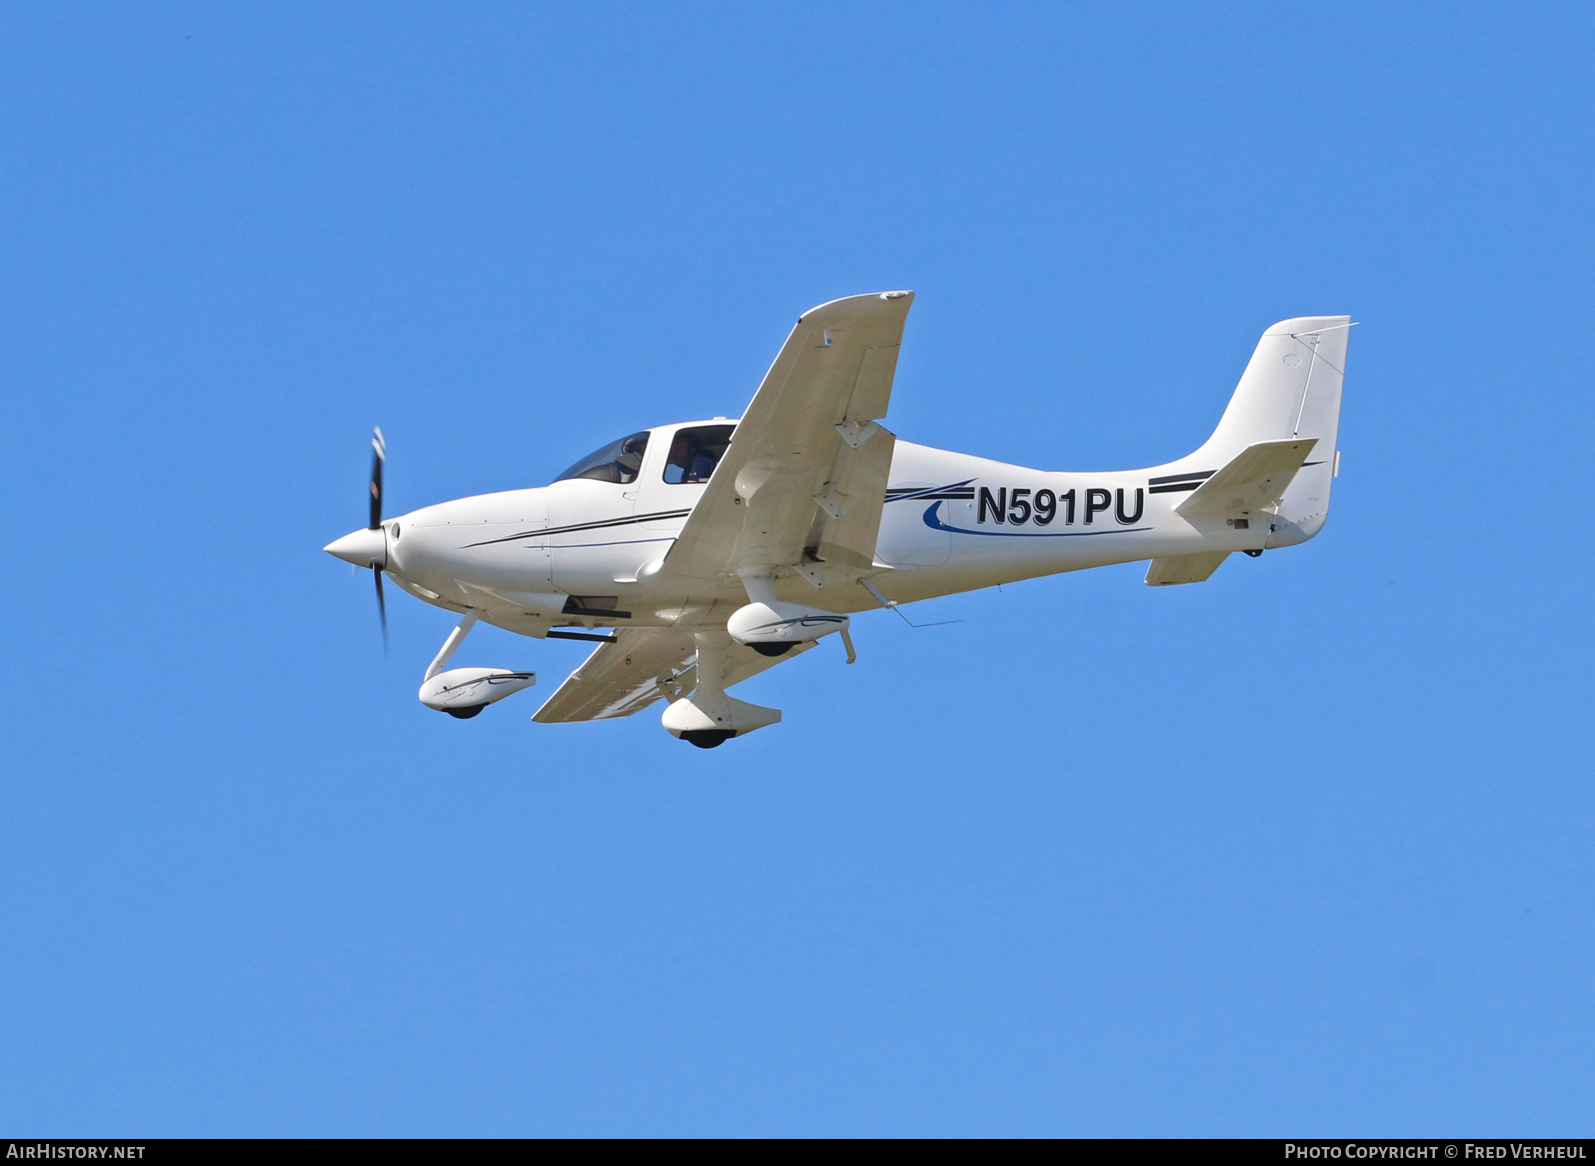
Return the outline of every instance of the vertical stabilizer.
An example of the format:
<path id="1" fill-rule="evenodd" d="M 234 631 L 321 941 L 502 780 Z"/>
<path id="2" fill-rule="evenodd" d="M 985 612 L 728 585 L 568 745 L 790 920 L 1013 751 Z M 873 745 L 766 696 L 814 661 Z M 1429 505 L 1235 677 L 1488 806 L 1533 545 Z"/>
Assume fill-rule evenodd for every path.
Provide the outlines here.
<path id="1" fill-rule="evenodd" d="M 1318 532 L 1327 517 L 1331 482 L 1335 471 L 1340 403 L 1351 318 L 1344 316 L 1294 318 L 1275 324 L 1264 333 L 1213 435 L 1196 454 L 1194 460 L 1224 466 L 1254 443 L 1309 439 L 1316 443 L 1279 503 L 1268 547 L 1279 547 L 1304 542 Z"/>

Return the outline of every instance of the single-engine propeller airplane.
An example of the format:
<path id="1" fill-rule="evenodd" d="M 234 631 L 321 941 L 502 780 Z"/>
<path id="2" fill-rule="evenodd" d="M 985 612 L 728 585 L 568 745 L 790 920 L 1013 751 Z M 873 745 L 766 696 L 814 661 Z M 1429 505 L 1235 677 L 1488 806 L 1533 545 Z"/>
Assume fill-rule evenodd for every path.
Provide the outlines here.
<path id="1" fill-rule="evenodd" d="M 536 682 L 533 672 L 447 665 L 477 620 L 531 637 L 591 640 L 601 644 L 532 717 L 543 724 L 626 717 L 664 699 L 663 726 L 674 736 L 705 749 L 781 720 L 781 712 L 732 698 L 726 689 L 836 633 L 852 663 L 851 614 L 1061 572 L 1147 559 L 1149 586 L 1204 582 L 1233 551 L 1252 556 L 1312 539 L 1325 522 L 1338 459 L 1336 439 L 1350 317 L 1296 317 L 1266 329 L 1212 437 L 1191 455 L 1148 469 L 1093 473 L 1041 471 L 903 442 L 883 426 L 912 292 L 891 291 L 834 300 L 801 316 L 742 417 L 673 423 L 629 434 L 577 462 L 546 486 L 468 497 L 385 519 L 382 513 L 383 438 L 375 436 L 369 525 L 326 546 L 330 554 L 373 572 L 386 635 L 383 574 L 421 600 L 463 616 L 425 673 L 419 699 L 429 707 L 463 719 Z"/>

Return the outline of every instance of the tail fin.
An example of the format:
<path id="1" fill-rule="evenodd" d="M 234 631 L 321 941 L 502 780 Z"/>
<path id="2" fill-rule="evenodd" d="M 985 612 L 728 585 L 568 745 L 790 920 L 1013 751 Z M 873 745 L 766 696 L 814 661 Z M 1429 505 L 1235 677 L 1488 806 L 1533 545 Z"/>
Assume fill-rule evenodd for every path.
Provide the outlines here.
<path id="1" fill-rule="evenodd" d="M 1264 333 L 1216 429 L 1193 459 L 1224 466 L 1254 443 L 1312 439 L 1317 443 L 1281 499 L 1267 545 L 1271 548 L 1304 542 L 1318 532 L 1327 517 L 1331 482 L 1337 468 L 1337 435 L 1350 320 L 1348 316 L 1294 318 L 1275 324 Z"/>

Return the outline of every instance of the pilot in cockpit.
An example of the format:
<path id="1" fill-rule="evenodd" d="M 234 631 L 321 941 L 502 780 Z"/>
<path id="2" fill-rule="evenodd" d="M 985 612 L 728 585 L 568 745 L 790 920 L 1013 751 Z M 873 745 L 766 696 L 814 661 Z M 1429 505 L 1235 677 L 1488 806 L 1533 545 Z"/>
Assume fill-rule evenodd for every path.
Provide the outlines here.
<path id="1" fill-rule="evenodd" d="M 667 466 L 667 479 L 684 483 L 702 483 L 708 481 L 715 467 L 717 460 L 712 451 L 705 448 L 693 449 L 696 444 L 685 431 L 677 434 L 672 444 Z"/>
<path id="2" fill-rule="evenodd" d="M 735 425 L 726 424 L 694 427 L 679 429 L 673 437 L 664 472 L 664 481 L 674 484 L 702 484 L 708 482 L 729 444 Z"/>
<path id="3" fill-rule="evenodd" d="M 716 463 L 715 459 L 706 451 L 701 451 L 692 460 L 684 478 L 685 482 L 707 482 L 711 476 Z"/>

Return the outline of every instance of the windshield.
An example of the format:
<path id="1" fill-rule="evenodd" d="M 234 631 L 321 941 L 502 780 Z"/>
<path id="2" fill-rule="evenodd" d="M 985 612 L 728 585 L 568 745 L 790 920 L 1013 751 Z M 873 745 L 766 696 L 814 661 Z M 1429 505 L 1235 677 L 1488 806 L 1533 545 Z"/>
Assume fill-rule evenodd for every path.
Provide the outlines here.
<path id="1" fill-rule="evenodd" d="M 605 482 L 628 484 L 636 480 L 649 435 L 645 430 L 613 442 L 580 460 L 557 476 L 554 481 L 574 479 L 592 479 Z"/>

